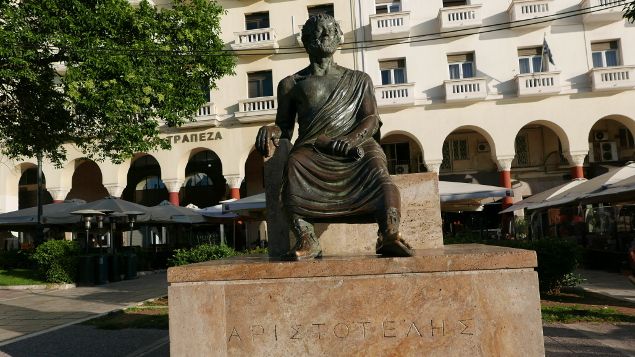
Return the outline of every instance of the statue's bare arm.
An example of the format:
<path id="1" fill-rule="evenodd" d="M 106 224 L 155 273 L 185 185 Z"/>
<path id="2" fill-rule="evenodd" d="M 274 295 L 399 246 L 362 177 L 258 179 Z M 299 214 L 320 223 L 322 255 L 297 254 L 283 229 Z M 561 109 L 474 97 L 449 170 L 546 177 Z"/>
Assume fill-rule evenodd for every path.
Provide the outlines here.
<path id="1" fill-rule="evenodd" d="M 277 95 L 278 107 L 276 115 L 275 125 L 265 126 L 261 127 L 257 135 L 255 144 L 256 148 L 264 157 L 268 157 L 272 151 L 271 144 L 277 145 L 280 138 L 291 139 L 294 128 L 296 113 L 296 107 L 291 92 L 295 83 L 292 77 L 288 77 L 280 81 L 277 90 Z"/>
<path id="2" fill-rule="evenodd" d="M 357 147 L 367 139 L 375 134 L 379 128 L 379 117 L 377 111 L 377 106 L 372 84 L 370 78 L 366 74 L 366 79 L 368 82 L 367 89 L 362 100 L 362 103 L 359 109 L 356 117 L 358 124 L 355 129 L 354 129 L 346 135 L 339 138 L 335 138 L 331 143 L 331 148 L 335 154 L 346 155 L 350 149 Z"/>

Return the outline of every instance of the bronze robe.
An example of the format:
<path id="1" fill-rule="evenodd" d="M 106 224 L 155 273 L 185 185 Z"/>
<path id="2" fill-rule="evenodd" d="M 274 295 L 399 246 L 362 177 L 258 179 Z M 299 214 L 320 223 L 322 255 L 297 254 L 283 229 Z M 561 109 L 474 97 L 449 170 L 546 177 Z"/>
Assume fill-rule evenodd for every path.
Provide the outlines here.
<path id="1" fill-rule="evenodd" d="M 331 155 L 318 151 L 313 145 L 317 137 L 323 134 L 332 139 L 347 135 L 357 127 L 358 123 L 369 115 L 377 115 L 372 82 L 365 73 L 347 69 L 338 84 L 325 103 L 311 118 L 298 118 L 299 126 L 299 136 L 290 152 L 286 166 L 282 190 L 282 200 L 288 212 L 317 221 L 337 222 L 339 217 L 346 218 L 346 222 L 374 222 L 374 213 L 384 200 L 383 185 L 392 184 L 387 168 L 386 157 L 378 142 L 379 133 L 378 126 L 374 137 L 370 134 L 359 146 L 366 152 L 360 160 Z M 372 113 L 358 113 L 365 98 L 372 101 Z"/>

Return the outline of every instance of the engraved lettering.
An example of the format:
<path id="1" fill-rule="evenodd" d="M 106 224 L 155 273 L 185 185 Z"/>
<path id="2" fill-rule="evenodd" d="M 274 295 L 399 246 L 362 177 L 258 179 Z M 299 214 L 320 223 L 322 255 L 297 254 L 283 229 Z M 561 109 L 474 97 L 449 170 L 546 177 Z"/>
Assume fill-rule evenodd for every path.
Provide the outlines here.
<path id="1" fill-rule="evenodd" d="M 215 138 L 216 139 L 220 140 L 221 138 L 222 140 L 222 136 L 220 132 L 217 132 Z"/>
<path id="2" fill-rule="evenodd" d="M 191 141 L 189 140 L 189 136 L 187 135 L 183 135 L 182 139 L 182 143 L 183 143 Z"/>
<path id="3" fill-rule="evenodd" d="M 235 327 L 233 327 L 231 334 L 230 334 L 228 342 L 231 342 L 232 338 L 233 337 L 237 337 L 239 341 L 243 341 L 242 340 Z"/>
<path id="4" fill-rule="evenodd" d="M 387 338 L 392 338 L 397 337 L 395 333 L 395 329 L 394 325 L 395 321 L 384 321 L 383 323 L 382 321 L 383 332 L 383 336 Z"/>
<path id="5" fill-rule="evenodd" d="M 278 339 L 277 330 L 277 325 L 274 325 L 274 333 L 275 341 L 279 340 Z"/>
<path id="6" fill-rule="evenodd" d="M 422 336 L 418 328 L 415 323 L 416 322 L 412 322 L 406 335 L 406 337 L 409 337 L 411 332 L 414 330 L 414 331 L 419 337 L 423 337 Z"/>
<path id="7" fill-rule="evenodd" d="M 292 326 L 292 328 L 294 331 L 294 332 L 290 339 L 301 339 L 300 334 L 300 329 L 302 325 L 296 325 Z"/>
<path id="8" fill-rule="evenodd" d="M 251 335 L 252 337 L 252 341 L 254 341 L 256 336 L 260 336 L 264 335 L 265 330 L 263 329 L 265 328 L 261 325 L 252 325 L 250 328 Z"/>
<path id="9" fill-rule="evenodd" d="M 326 324 L 322 323 L 313 323 L 312 325 L 317 327 L 317 335 L 318 339 L 321 339 L 322 337 L 321 330 L 321 326 L 323 326 Z"/>
<path id="10" fill-rule="evenodd" d="M 180 143 L 179 142 L 181 138 L 181 136 L 180 135 L 176 135 L 172 138 L 174 138 L 174 144 Z"/>
<path id="11" fill-rule="evenodd" d="M 435 324 L 435 320 L 431 320 L 431 334 L 433 338 L 435 335 L 435 331 L 441 330 L 441 336 L 445 336 L 444 324 L 444 320 L 441 320 L 441 325 Z"/>
<path id="12" fill-rule="evenodd" d="M 214 137 L 213 136 L 214 132 L 208 132 L 207 134 L 207 138 L 208 142 L 210 140 L 214 140 Z"/>
<path id="13" fill-rule="evenodd" d="M 334 326 L 333 331 L 334 335 L 339 338 L 342 339 L 348 337 L 350 330 L 348 325 L 344 323 L 338 323 L 338 324 Z"/>
<path id="14" fill-rule="evenodd" d="M 172 142 L 172 138 L 174 137 L 170 136 L 166 136 L 166 137 L 165 139 L 171 144 Z"/>
<path id="15" fill-rule="evenodd" d="M 368 321 L 364 321 L 362 322 L 358 322 L 356 323 L 361 324 L 362 330 L 362 336 L 365 340 L 366 336 L 366 325 L 372 323 Z"/>
<path id="16" fill-rule="evenodd" d="M 190 141 L 193 142 L 197 142 L 198 140 L 198 135 L 196 134 L 191 134 L 190 137 Z"/>
<path id="17" fill-rule="evenodd" d="M 205 133 L 199 133 L 199 141 L 206 141 L 206 138 Z"/>
<path id="18" fill-rule="evenodd" d="M 464 327 L 460 334 L 468 335 L 472 335 L 475 334 L 471 331 L 467 331 L 474 326 L 471 325 L 474 320 L 472 319 L 467 319 L 465 320 L 459 320 L 459 324 L 460 322 L 463 326 Z"/>

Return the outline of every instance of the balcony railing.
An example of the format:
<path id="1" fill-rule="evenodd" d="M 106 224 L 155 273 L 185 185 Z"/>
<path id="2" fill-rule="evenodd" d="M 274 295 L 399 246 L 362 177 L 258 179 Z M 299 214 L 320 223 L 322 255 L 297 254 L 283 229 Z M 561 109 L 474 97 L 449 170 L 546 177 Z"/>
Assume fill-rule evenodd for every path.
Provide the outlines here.
<path id="1" fill-rule="evenodd" d="M 580 6 L 586 13 L 582 15 L 583 21 L 588 23 L 599 22 L 614 22 L 623 20 L 623 11 L 624 7 L 628 1 L 626 0 L 583 0 L 580 4 Z"/>
<path id="2" fill-rule="evenodd" d="M 405 83 L 403 84 L 399 84 L 376 86 L 375 89 L 375 93 L 378 106 L 382 107 L 393 106 L 399 106 L 414 105 L 414 83 Z"/>
<path id="3" fill-rule="evenodd" d="M 438 18 L 441 33 L 442 32 L 465 29 L 482 25 L 481 5 L 469 5 L 467 6 L 461 6 L 442 8 L 439 11 Z"/>
<path id="4" fill-rule="evenodd" d="M 246 99 L 238 101 L 239 110 L 233 114 L 242 123 L 252 122 L 274 120 L 277 108 L 277 99 L 274 95 L 269 97 L 259 97 Z"/>
<path id="5" fill-rule="evenodd" d="M 519 97 L 547 95 L 552 94 L 556 94 L 561 91 L 560 80 L 560 72 L 542 72 L 538 73 L 534 73 L 520 74 L 516 76 L 516 79 Z"/>
<path id="6" fill-rule="evenodd" d="M 235 33 L 235 42 L 231 46 L 233 50 L 252 49 L 258 49 L 269 48 L 273 49 L 278 48 L 278 45 L 275 30 L 272 28 L 263 28 L 261 29 L 257 29 L 238 32 Z"/>
<path id="7" fill-rule="evenodd" d="M 552 0 L 513 0 L 508 9 L 509 16 L 511 22 L 523 21 L 523 27 L 543 27 L 549 24 L 542 18 L 539 23 L 532 23 L 532 19 L 539 17 L 549 16 L 554 14 L 551 4 Z"/>
<path id="8" fill-rule="evenodd" d="M 204 120 L 211 117 L 214 117 L 216 114 L 215 104 L 213 102 L 209 102 L 200 107 L 196 114 L 196 119 L 199 120 Z"/>
<path id="9" fill-rule="evenodd" d="M 631 89 L 635 88 L 635 66 L 620 66 L 618 67 L 613 67 L 593 68 L 589 73 L 592 83 L 592 91 L 621 90 Z"/>
<path id="10" fill-rule="evenodd" d="M 371 33 L 373 39 L 385 39 L 393 37 L 408 36 L 410 33 L 410 12 L 399 12 L 395 13 L 370 15 Z"/>
<path id="11" fill-rule="evenodd" d="M 485 78 L 468 78 L 470 79 L 448 80 L 444 81 L 446 96 L 446 102 L 467 101 L 485 99 L 487 95 L 487 84 Z"/>

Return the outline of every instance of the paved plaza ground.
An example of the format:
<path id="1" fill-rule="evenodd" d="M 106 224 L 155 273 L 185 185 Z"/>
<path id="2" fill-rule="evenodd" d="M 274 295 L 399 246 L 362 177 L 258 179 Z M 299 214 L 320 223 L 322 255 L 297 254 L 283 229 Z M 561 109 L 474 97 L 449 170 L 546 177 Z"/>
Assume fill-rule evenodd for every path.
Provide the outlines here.
<path id="1" fill-rule="evenodd" d="M 167 330 L 147 329 L 100 330 L 93 326 L 78 323 L 124 307 L 135 305 L 146 300 L 167 295 L 167 288 L 165 271 L 130 280 L 99 286 L 74 288 L 65 290 L 34 290 L 28 291 L 0 290 L 0 356 L 26 357 L 51 356 L 169 356 L 169 339 Z M 623 323 L 618 324 L 594 323 L 560 324 L 544 324 L 546 356 L 635 356 L 635 324 Z M 589 280 L 583 285 L 586 289 L 620 298 L 626 302 L 635 298 L 635 288 L 624 276 L 598 271 L 580 271 Z"/>

